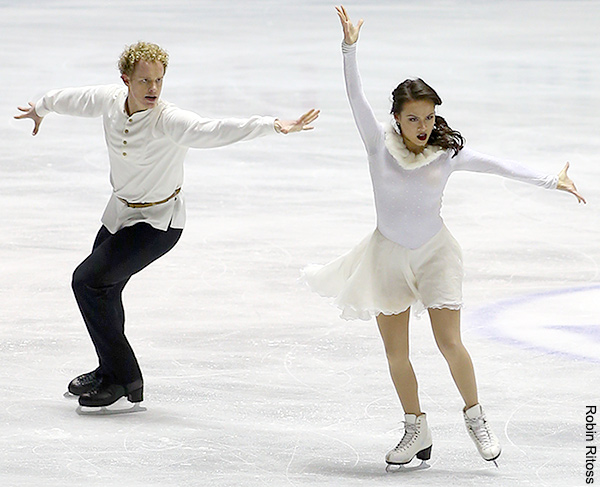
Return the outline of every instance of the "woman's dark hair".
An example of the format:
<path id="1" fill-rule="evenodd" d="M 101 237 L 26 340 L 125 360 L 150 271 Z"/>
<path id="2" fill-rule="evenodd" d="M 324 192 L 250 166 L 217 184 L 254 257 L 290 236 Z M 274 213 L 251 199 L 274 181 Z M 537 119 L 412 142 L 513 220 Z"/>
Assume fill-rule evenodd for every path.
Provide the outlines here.
<path id="1" fill-rule="evenodd" d="M 429 100 L 436 106 L 442 104 L 442 100 L 432 87 L 431 87 L 421 79 L 408 79 L 398 85 L 392 93 L 392 101 L 391 114 L 400 114 L 402 108 L 407 101 L 420 100 Z M 434 127 L 430 136 L 428 143 L 429 144 L 438 146 L 445 150 L 449 149 L 454 152 L 453 157 L 464 147 L 465 140 L 461 134 L 450 127 L 442 116 L 436 115 Z M 400 130 L 399 123 L 397 128 Z"/>

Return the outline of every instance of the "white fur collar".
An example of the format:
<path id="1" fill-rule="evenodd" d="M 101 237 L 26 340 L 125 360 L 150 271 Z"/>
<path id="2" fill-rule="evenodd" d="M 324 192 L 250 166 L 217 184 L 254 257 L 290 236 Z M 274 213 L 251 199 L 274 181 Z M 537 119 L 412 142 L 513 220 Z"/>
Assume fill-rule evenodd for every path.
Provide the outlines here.
<path id="1" fill-rule="evenodd" d="M 402 137 L 390 122 L 384 125 L 385 133 L 385 145 L 387 149 L 401 167 L 408 170 L 413 170 L 425 166 L 432 162 L 445 152 L 443 149 L 437 146 L 427 146 L 422 153 L 416 154 L 410 151 L 405 145 Z"/>

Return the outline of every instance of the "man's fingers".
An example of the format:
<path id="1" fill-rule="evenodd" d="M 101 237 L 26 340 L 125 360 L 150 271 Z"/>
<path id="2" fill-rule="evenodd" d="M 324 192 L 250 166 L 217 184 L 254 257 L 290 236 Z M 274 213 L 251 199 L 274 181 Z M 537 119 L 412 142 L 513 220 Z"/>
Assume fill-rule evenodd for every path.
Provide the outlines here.
<path id="1" fill-rule="evenodd" d="M 22 112 L 25 112 L 21 115 L 15 117 L 23 118 L 31 114 L 35 113 L 35 107 L 33 103 L 29 101 L 29 106 L 27 107 L 18 106 L 17 109 Z"/>
<path id="2" fill-rule="evenodd" d="M 31 109 L 30 107 L 17 107 L 19 111 L 24 112 L 23 114 L 17 115 L 13 118 L 19 118 L 17 119 L 24 118 L 27 116 Z"/>
<path id="3" fill-rule="evenodd" d="M 572 184 L 572 188 L 570 192 L 577 197 L 579 203 L 584 202 L 582 203 L 586 204 L 586 201 L 581 194 L 580 195 L 574 183 L 570 183 Z"/>
<path id="4" fill-rule="evenodd" d="M 304 117 L 305 117 L 306 122 L 309 123 L 317 119 L 320 113 L 320 110 L 312 109 L 310 111 L 306 113 Z"/>
<path id="5" fill-rule="evenodd" d="M 577 198 L 579 203 L 583 203 L 586 204 L 586 200 L 584 199 L 582 195 L 581 195 L 575 190 L 571 191 L 571 193 Z"/>
<path id="6" fill-rule="evenodd" d="M 300 123 L 304 124 L 313 122 L 319 116 L 320 110 L 311 109 L 300 117 L 297 122 Z"/>

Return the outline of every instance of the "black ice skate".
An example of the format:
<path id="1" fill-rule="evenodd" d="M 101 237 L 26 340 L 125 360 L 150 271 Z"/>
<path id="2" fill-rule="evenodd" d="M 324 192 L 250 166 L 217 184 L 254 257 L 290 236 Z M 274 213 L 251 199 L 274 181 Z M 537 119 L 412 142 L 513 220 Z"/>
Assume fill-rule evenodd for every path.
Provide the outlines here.
<path id="1" fill-rule="evenodd" d="M 68 386 L 68 391 L 63 395 L 66 397 L 75 397 L 93 390 L 97 388 L 101 383 L 102 379 L 99 375 L 99 369 L 78 376 L 71 381 Z"/>
<path id="2" fill-rule="evenodd" d="M 141 379 L 125 385 L 109 384 L 102 384 L 96 388 L 79 396 L 79 405 L 76 412 L 81 415 L 103 415 L 118 414 L 145 411 L 146 409 L 139 404 L 143 401 L 143 383 Z M 115 403 L 125 396 L 129 402 L 133 403 L 133 406 L 124 408 Z M 109 407 L 114 405 L 116 407 Z"/>

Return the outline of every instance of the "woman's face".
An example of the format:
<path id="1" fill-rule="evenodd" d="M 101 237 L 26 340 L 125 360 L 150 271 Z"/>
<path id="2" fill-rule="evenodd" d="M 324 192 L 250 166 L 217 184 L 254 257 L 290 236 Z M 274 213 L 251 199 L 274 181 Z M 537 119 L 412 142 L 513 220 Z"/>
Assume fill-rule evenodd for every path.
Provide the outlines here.
<path id="1" fill-rule="evenodd" d="M 435 123 L 435 106 L 433 102 L 425 99 L 413 100 L 405 102 L 400 113 L 393 114 L 399 124 L 406 148 L 415 153 L 421 153 L 426 147 Z"/>

